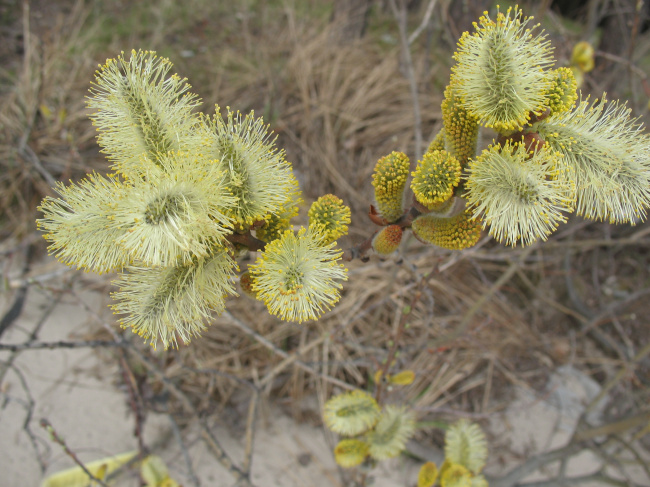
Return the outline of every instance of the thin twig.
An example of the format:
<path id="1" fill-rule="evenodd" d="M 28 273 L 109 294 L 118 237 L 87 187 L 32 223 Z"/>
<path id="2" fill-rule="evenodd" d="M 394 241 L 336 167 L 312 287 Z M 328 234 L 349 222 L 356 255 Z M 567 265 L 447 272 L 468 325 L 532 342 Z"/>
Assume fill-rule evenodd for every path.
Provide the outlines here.
<path id="1" fill-rule="evenodd" d="M 650 411 L 632 417 L 628 417 L 599 426 L 582 431 L 576 431 L 571 441 L 580 442 L 594 439 L 600 436 L 611 435 L 615 435 L 623 432 L 635 427 L 647 424 L 650 420 Z"/>
<path id="2" fill-rule="evenodd" d="M 22 158 L 28 161 L 35 167 L 39 174 L 43 177 L 50 187 L 55 187 L 57 182 L 55 178 L 45 169 L 40 160 L 36 154 L 29 145 L 25 144 L 23 148 L 19 148 L 18 153 Z"/>
<path id="3" fill-rule="evenodd" d="M 329 337 L 324 334 L 300 348 L 283 360 L 270 371 L 266 375 L 259 383 L 258 388 L 262 389 L 273 381 L 274 378 L 282 371 L 297 360 L 299 356 L 303 355 L 324 342 Z"/>
<path id="4" fill-rule="evenodd" d="M 426 27 L 430 19 L 436 4 L 438 0 L 430 0 L 421 23 L 420 24 L 413 33 L 409 36 L 408 40 L 408 44 L 411 45 L 418 38 L 421 33 Z"/>
<path id="5" fill-rule="evenodd" d="M 623 366 L 608 383 L 603 386 L 599 394 L 591 400 L 584 410 L 583 417 L 593 410 L 606 395 L 623 377 L 629 373 L 633 366 L 635 364 L 639 363 L 646 355 L 650 354 L 650 340 L 632 359 L 630 363 Z"/>
<path id="6" fill-rule="evenodd" d="M 200 487 L 200 482 L 194 470 L 190 456 L 181 434 L 180 429 L 173 415 L 169 413 L 168 415 L 174 436 L 180 446 L 181 452 L 183 456 L 191 482 L 194 487 Z"/>
<path id="7" fill-rule="evenodd" d="M 565 486 L 576 485 L 581 485 L 597 483 L 603 483 L 618 487 L 642 487 L 638 484 L 625 482 L 608 476 L 601 472 L 596 472 L 596 473 L 573 477 L 566 477 L 561 480 L 561 482 L 554 478 L 549 480 L 532 482 L 517 484 L 517 487 L 556 487 L 559 485 Z"/>
<path id="8" fill-rule="evenodd" d="M 63 439 L 59 436 L 57 432 L 46 418 L 41 419 L 39 424 L 49 433 L 52 440 L 61 446 L 66 454 L 88 475 L 89 479 L 97 483 L 103 487 L 108 487 L 108 485 L 102 480 L 93 475 L 79 459 L 75 453 L 71 450 L 69 448 Z"/>
<path id="9" fill-rule="evenodd" d="M 522 479 L 531 473 L 546 465 L 564 458 L 572 457 L 583 450 L 583 445 L 576 443 L 570 443 L 569 445 L 544 453 L 531 457 L 513 469 L 504 476 L 500 478 L 490 478 L 489 483 L 490 487 L 511 487 L 515 485 Z"/>
<path id="10" fill-rule="evenodd" d="M 0 351 L 5 350 L 15 352 L 29 350 L 37 350 L 48 349 L 52 350 L 57 349 L 92 348 L 107 347 L 129 347 L 129 342 L 117 342 L 109 340 L 90 340 L 88 341 L 66 341 L 44 342 L 26 342 L 18 344 L 8 344 L 0 343 Z"/>
<path id="11" fill-rule="evenodd" d="M 62 294 L 58 294 L 52 302 L 48 306 L 43 313 L 41 317 L 30 334 L 26 342 L 18 346 L 17 350 L 12 350 L 13 345 L 5 345 L 5 349 L 12 351 L 13 355 L 9 358 L 4 366 L 0 368 L 0 383 L 2 382 L 5 374 L 8 369 L 13 363 L 21 349 L 21 345 L 29 347 L 29 344 L 35 343 L 36 338 L 42 327 L 54 309 L 59 303 L 62 297 Z M 0 343 L 0 350 L 2 350 L 3 345 Z"/>
<path id="12" fill-rule="evenodd" d="M 602 57 L 608 60 L 622 64 L 626 65 L 632 71 L 636 74 L 642 79 L 647 79 L 647 74 L 643 70 L 635 65 L 631 59 L 627 59 L 618 55 L 604 51 L 596 50 L 594 54 L 596 56 Z"/>
<path id="13" fill-rule="evenodd" d="M 209 368 L 196 368 L 180 364 L 183 369 L 189 371 L 199 374 L 210 374 L 226 378 L 233 381 L 252 389 L 253 390 L 258 390 L 257 386 L 246 380 L 229 373 L 217 369 Z"/>
<path id="14" fill-rule="evenodd" d="M 632 26 L 627 54 L 627 58 L 629 62 L 628 69 L 628 76 L 629 86 L 630 92 L 634 94 L 634 91 L 632 83 L 632 76 L 633 56 L 636 43 L 637 37 L 639 30 L 640 19 L 641 15 L 640 15 L 643 4 L 643 0 L 636 0 L 636 4 L 634 12 L 633 24 Z"/>
<path id="15" fill-rule="evenodd" d="M 12 304 L 5 314 L 0 319 L 0 337 L 9 327 L 20 315 L 24 306 L 24 305 L 29 287 L 26 283 L 21 286 L 17 290 Z M 21 270 L 21 275 L 25 275 L 29 270 L 31 257 L 33 249 L 33 245 L 30 244 L 23 248 L 23 264 Z"/>
<path id="16" fill-rule="evenodd" d="M 135 378 L 126 358 L 124 349 L 121 350 L 120 363 L 124 382 L 127 386 L 130 406 L 133 411 L 135 419 L 135 435 L 138 442 L 139 456 L 142 461 L 146 456 L 148 450 L 145 446 L 142 434 L 142 426 L 144 418 L 142 399 L 139 393 Z"/>
<path id="17" fill-rule="evenodd" d="M 105 322 L 101 317 L 94 313 L 95 318 L 114 336 L 115 342 L 125 347 L 127 351 L 135 356 L 163 385 L 181 404 L 184 410 L 194 418 L 197 418 L 202 435 L 204 441 L 215 458 L 223 466 L 234 476 L 242 487 L 253 487 L 250 478 L 250 473 L 246 473 L 236 466 L 234 462 L 221 446 L 211 431 L 206 422 L 199 414 L 185 393 L 180 389 L 146 356 L 123 337 L 117 334 L 110 325 Z M 80 302 L 85 306 L 88 306 L 82 301 Z"/>
<path id="18" fill-rule="evenodd" d="M 641 454 L 628 442 L 624 439 L 617 435 L 613 435 L 613 439 L 621 444 L 625 450 L 629 451 L 633 455 L 637 461 L 638 465 L 643 469 L 650 483 L 650 466 L 646 459 L 642 458 Z M 650 424 L 647 420 L 645 424 Z"/>
<path id="19" fill-rule="evenodd" d="M 33 276 L 23 279 L 12 279 L 8 281 L 8 288 L 13 289 L 20 288 L 27 285 L 35 284 L 39 284 L 46 281 L 59 277 L 67 273 L 74 272 L 74 269 L 68 267 L 64 267 L 51 272 L 46 273 L 39 275 Z"/>
<path id="20" fill-rule="evenodd" d="M 254 389 L 252 393 L 249 405 L 246 427 L 245 438 L 244 459 L 242 463 L 242 470 L 250 476 L 252 465 L 254 445 L 254 441 L 256 426 L 259 401 L 259 393 L 258 389 Z"/>
<path id="21" fill-rule="evenodd" d="M 375 394 L 375 398 L 378 403 L 381 403 L 381 398 L 384 388 L 384 380 L 395 358 L 404 332 L 406 328 L 407 322 L 411 315 L 410 314 L 420 300 L 423 293 L 422 291 L 432 273 L 421 277 L 418 283 L 418 286 L 413 293 L 409 304 L 402 309 L 400 319 L 387 356 L 380 370 L 381 375 L 376 387 Z"/>
<path id="22" fill-rule="evenodd" d="M 46 469 L 46 464 L 39 453 L 36 436 L 32 431 L 30 426 L 36 404 L 29 388 L 27 381 L 22 372 L 19 368 L 12 364 L 11 368 L 18 378 L 26 398 L 26 404 L 22 404 L 26 408 L 26 413 L 22 428 L 26 433 L 34 450 L 40 469 L 42 475 Z M 4 403 L 0 408 L 0 409 L 4 409 Z M 21 405 L 24 401 L 20 401 Z"/>

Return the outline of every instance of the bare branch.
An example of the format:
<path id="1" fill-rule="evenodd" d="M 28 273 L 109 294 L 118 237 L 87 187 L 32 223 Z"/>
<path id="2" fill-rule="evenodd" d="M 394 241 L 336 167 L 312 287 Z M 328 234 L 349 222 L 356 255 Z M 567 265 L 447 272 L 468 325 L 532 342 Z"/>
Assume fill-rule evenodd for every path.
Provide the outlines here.
<path id="1" fill-rule="evenodd" d="M 408 41 L 408 45 L 412 44 L 418 38 L 421 33 L 426 27 L 430 19 L 436 4 L 438 0 L 430 0 L 421 23 L 415 31 L 409 36 Z"/>
<path id="2" fill-rule="evenodd" d="M 57 432 L 47 419 L 44 418 L 40 420 L 40 426 L 44 428 L 49 433 L 52 440 L 61 446 L 66 454 L 88 475 L 89 479 L 97 483 L 103 487 L 108 487 L 108 485 L 102 480 L 93 475 L 79 459 L 75 453 L 71 450 L 69 448 L 63 439 L 59 436 Z"/>

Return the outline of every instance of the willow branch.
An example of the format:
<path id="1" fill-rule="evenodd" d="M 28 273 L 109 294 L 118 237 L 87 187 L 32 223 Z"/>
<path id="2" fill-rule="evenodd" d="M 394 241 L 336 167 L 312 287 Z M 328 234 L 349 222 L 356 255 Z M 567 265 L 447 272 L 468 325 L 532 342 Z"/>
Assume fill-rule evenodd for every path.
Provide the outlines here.
<path id="1" fill-rule="evenodd" d="M 41 419 L 39 424 L 49 433 L 52 440 L 61 446 L 66 454 L 78 465 L 89 478 L 91 480 L 103 487 L 108 487 L 108 485 L 89 471 L 85 465 L 81 462 L 77 456 L 67 445 L 63 439 L 59 436 L 57 432 L 48 420 L 43 418 Z"/>

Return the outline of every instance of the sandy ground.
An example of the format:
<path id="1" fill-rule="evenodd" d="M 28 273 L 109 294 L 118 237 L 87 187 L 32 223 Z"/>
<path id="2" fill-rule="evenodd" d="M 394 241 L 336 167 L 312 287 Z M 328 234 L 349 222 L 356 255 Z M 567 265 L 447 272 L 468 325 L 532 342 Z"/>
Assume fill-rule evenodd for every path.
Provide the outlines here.
<path id="1" fill-rule="evenodd" d="M 0 487 L 23 487 L 39 485 L 43 476 L 37 458 L 42 457 L 46 465 L 45 475 L 73 466 L 73 462 L 38 424 L 45 417 L 84 463 L 136 449 L 133 416 L 130 412 L 125 392 L 117 389 L 114 381 L 119 368 L 105 364 L 92 349 L 58 349 L 54 350 L 32 350 L 19 353 L 0 384 L 2 407 L 0 411 Z M 253 459 L 253 481 L 260 486 L 340 486 L 338 471 L 322 428 L 296 422 L 266 400 L 257 426 Z M 99 326 L 97 312 L 110 321 L 111 315 L 105 304 L 108 299 L 104 290 L 87 290 L 102 279 L 84 275 L 82 282 L 75 281 L 74 296 L 65 296 L 53 307 L 53 291 L 31 286 L 21 317 L 3 335 L 2 343 L 20 343 L 26 340 L 36 325 L 41 322 L 40 341 L 81 340 L 87 333 Z M 190 485 L 187 467 L 167 415 L 148 415 L 144 430 L 145 444 L 157 446 L 155 452 L 164 459 L 177 480 L 185 485 Z M 234 480 L 213 458 L 200 439 L 200 431 L 189 430 L 184 435 L 196 475 L 204 486 L 230 486 Z M 417 475 L 417 463 L 405 459 L 390 462 L 377 471 L 377 486 L 405 485 Z M 242 430 L 231 425 L 228 417 L 211 419 L 214 431 L 223 448 L 237 460 L 243 457 Z M 47 263 L 41 268 L 41 272 L 56 268 L 56 264 Z M 0 351 L 0 361 L 6 361 L 11 353 Z M 5 299 L 4 307 L 9 306 L 9 299 Z"/>
<path id="2" fill-rule="evenodd" d="M 0 487 L 19 487 L 38 486 L 43 476 L 37 457 L 43 458 L 46 475 L 73 465 L 72 461 L 38 424 L 41 418 L 47 419 L 81 460 L 86 462 L 136 449 L 133 418 L 128 406 L 126 394 L 114 385 L 118 367 L 108 365 L 91 349 L 28 350 L 19 354 L 0 382 Z M 505 451 L 500 447 L 509 445 L 520 458 L 565 444 L 584 403 L 600 391 L 598 385 L 571 367 L 563 367 L 550 381 L 548 390 L 544 395 L 525 389 L 518 391 L 516 400 L 505 413 L 494 417 L 489 428 L 500 444 L 496 452 Z M 343 486 L 322 428 L 307 424 L 298 424 L 266 400 L 256 432 L 253 462 L 253 481 L 257 486 L 306 487 Z M 41 341 L 81 339 L 90 331 L 100 326 L 101 316 L 111 319 L 106 305 L 108 298 L 99 278 L 84 276 L 74 280 L 73 294 L 64 294 L 60 301 L 52 304 L 57 293 L 52 289 L 31 285 L 22 314 L 1 339 L 3 343 L 20 343 L 26 340 L 36 325 L 42 323 L 39 335 Z M 144 430 L 144 438 L 165 461 L 177 480 L 187 486 L 191 485 L 187 466 L 166 415 L 149 415 Z M 200 432 L 191 429 L 183 433 L 194 471 L 202 486 L 233 486 L 233 479 L 213 458 L 200 439 Z M 382 464 L 374 473 L 376 487 L 415 485 L 419 463 L 405 457 Z M 211 418 L 212 429 L 224 448 L 239 462 L 243 454 L 242 429 L 226 416 Z M 513 456 L 496 453 L 486 473 L 501 474 L 515 461 Z M 588 455 L 579 457 L 569 465 L 569 475 L 594 471 L 594 459 Z M 57 269 L 57 264 L 49 261 L 41 265 L 40 272 Z M 530 480 L 554 474 L 547 471 L 536 474 Z M 10 352 L 0 352 L 0 361 L 7 361 Z M 6 309 L 10 301 L 10 293 L 1 305 Z M 426 453 L 439 462 L 434 450 Z"/>

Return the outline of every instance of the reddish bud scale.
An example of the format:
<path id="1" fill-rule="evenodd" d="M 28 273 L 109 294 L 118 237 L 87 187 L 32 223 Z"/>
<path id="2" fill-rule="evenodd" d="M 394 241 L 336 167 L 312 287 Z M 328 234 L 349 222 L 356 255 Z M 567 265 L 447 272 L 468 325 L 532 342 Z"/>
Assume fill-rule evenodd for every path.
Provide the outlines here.
<path id="1" fill-rule="evenodd" d="M 535 132 L 524 133 L 522 139 L 527 152 L 536 152 L 540 150 L 544 146 L 545 142 L 543 138 L 539 134 Z"/>

